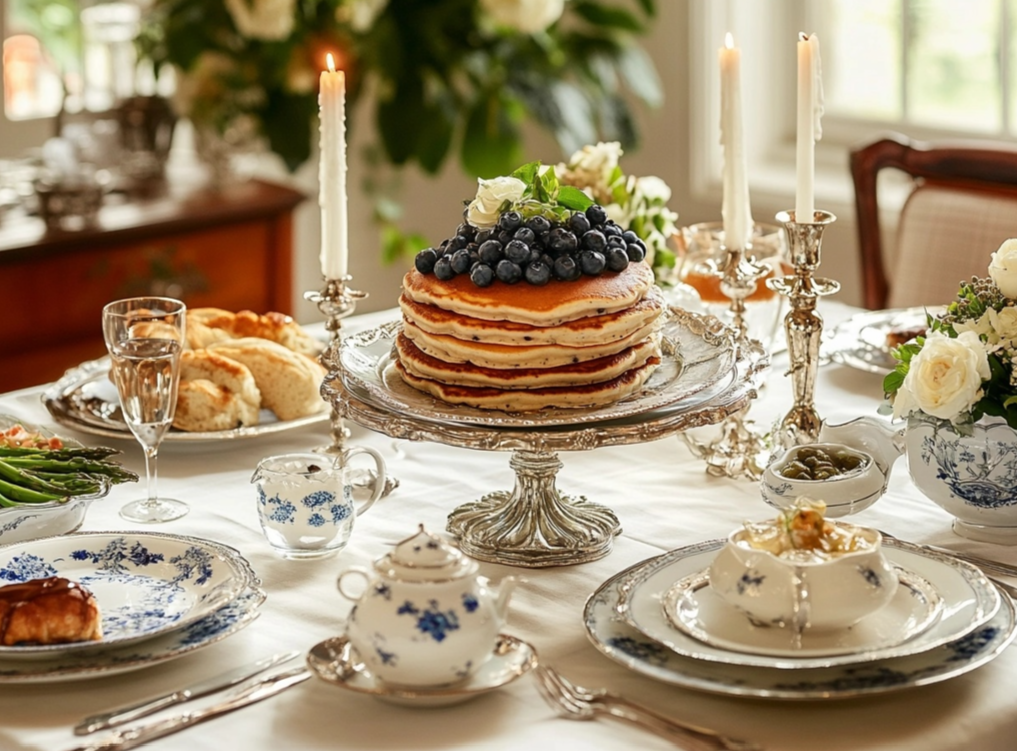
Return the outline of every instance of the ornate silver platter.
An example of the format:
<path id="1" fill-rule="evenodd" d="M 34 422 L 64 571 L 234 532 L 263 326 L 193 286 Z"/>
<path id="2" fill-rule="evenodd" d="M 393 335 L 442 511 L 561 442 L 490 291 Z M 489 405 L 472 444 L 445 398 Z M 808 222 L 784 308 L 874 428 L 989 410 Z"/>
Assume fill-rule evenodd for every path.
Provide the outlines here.
<path id="1" fill-rule="evenodd" d="M 443 402 L 406 384 L 395 369 L 392 345 L 401 328 L 401 321 L 395 321 L 344 339 L 340 355 L 343 383 L 349 389 L 363 391 L 375 403 L 399 412 L 430 420 L 501 427 L 531 427 L 536 420 L 541 426 L 570 425 L 598 422 L 626 417 L 684 402 L 730 375 L 734 364 L 734 332 L 715 319 L 706 319 L 673 307 L 662 330 L 664 342 L 661 365 L 638 393 L 605 407 L 584 409 L 548 408 L 535 413 L 515 413 L 493 410 L 485 410 Z"/>
<path id="2" fill-rule="evenodd" d="M 943 312 L 942 306 L 868 311 L 857 314 L 833 327 L 821 346 L 823 354 L 832 361 L 863 371 L 884 375 L 895 368 L 896 362 L 886 341 L 887 335 L 895 328 L 920 328 L 926 325 L 926 312 L 937 315 Z"/>
<path id="3" fill-rule="evenodd" d="M 328 374 L 322 387 L 322 395 L 335 406 L 341 417 L 392 437 L 418 441 L 433 441 L 453 446 L 482 450 L 514 451 L 509 463 L 516 475 L 513 491 L 498 491 L 455 509 L 449 516 L 448 529 L 459 538 L 460 547 L 472 557 L 504 564 L 529 567 L 578 564 L 599 559 L 610 553 L 613 537 L 621 530 L 617 517 L 610 509 L 582 498 L 567 497 L 556 489 L 555 478 L 562 465 L 557 451 L 588 450 L 604 446 L 640 443 L 663 438 L 685 429 L 713 424 L 746 407 L 755 396 L 757 386 L 769 367 L 769 357 L 757 341 L 726 339 L 733 355 L 733 369 L 715 384 L 661 408 L 610 419 L 570 425 L 546 424 L 541 413 L 531 413 L 523 424 L 500 427 L 427 417 L 394 409 L 363 388 L 345 385 L 339 371 Z M 704 337 L 729 330 L 715 318 L 682 312 L 692 335 Z"/>
<path id="4" fill-rule="evenodd" d="M 68 370 L 62 378 L 47 389 L 42 396 L 42 401 L 55 420 L 62 425 L 83 432 L 99 436 L 135 441 L 123 419 L 115 386 L 109 379 L 109 358 L 101 358 Z M 279 421 L 271 411 L 261 410 L 260 424 L 223 431 L 188 432 L 171 429 L 164 438 L 164 443 L 212 443 L 221 441 L 262 436 L 327 421 L 329 416 L 327 411 L 290 421 Z"/>

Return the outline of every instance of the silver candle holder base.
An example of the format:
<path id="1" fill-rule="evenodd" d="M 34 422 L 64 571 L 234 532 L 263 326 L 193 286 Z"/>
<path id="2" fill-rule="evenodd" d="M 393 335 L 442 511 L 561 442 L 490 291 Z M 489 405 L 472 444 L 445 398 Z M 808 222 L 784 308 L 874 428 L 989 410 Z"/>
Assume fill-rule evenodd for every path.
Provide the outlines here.
<path id="1" fill-rule="evenodd" d="M 775 430 L 774 442 L 776 447 L 782 449 L 817 441 L 823 423 L 815 406 L 815 387 L 819 365 L 823 320 L 816 307 L 819 298 L 839 291 L 841 285 L 833 280 L 814 276 L 821 261 L 821 244 L 824 230 L 837 219 L 832 213 L 816 210 L 810 222 L 798 222 L 794 211 L 782 211 L 775 217 L 787 228 L 794 275 L 768 280 L 768 286 L 789 299 L 791 308 L 784 320 L 790 364 L 787 374 L 792 378 L 794 404 Z"/>
<path id="2" fill-rule="evenodd" d="M 719 477 L 742 478 L 759 481 L 765 469 L 770 447 L 768 435 L 756 432 L 754 425 L 747 417 L 750 406 L 731 415 L 720 423 L 720 436 L 710 442 L 702 442 L 687 431 L 680 436 L 693 454 L 705 461 L 708 474 Z M 741 346 L 747 337 L 747 324 L 745 318 L 745 300 L 755 292 L 758 282 L 770 272 L 770 265 L 757 263 L 748 253 L 752 247 L 750 243 L 744 249 L 722 247 L 723 260 L 720 265 L 709 261 L 709 273 L 720 278 L 720 288 L 723 294 L 731 300 L 730 310 L 735 328 L 739 334 L 737 346 Z"/>
<path id="3" fill-rule="evenodd" d="M 339 372 L 341 368 L 340 353 L 342 341 L 342 321 L 354 313 L 358 302 L 369 297 L 368 292 L 352 289 L 348 284 L 353 280 L 349 274 L 337 279 L 326 279 L 323 290 L 304 292 L 304 299 L 314 303 L 325 317 L 325 327 L 329 335 L 329 344 L 319 357 L 321 363 L 329 372 Z M 345 465 L 348 454 L 348 440 L 351 434 L 338 410 L 332 405 L 330 415 L 330 444 L 315 448 L 314 452 L 340 457 Z M 355 491 L 360 488 L 372 490 L 378 474 L 373 470 L 356 469 L 351 471 L 351 483 Z M 383 495 L 387 495 L 398 486 L 399 480 L 389 475 Z"/>

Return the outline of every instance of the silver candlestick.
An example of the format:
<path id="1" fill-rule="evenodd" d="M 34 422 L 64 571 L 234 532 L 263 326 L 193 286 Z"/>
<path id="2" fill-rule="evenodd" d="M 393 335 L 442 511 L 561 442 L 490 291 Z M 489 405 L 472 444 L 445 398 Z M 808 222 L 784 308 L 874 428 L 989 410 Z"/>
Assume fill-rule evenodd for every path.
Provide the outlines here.
<path id="1" fill-rule="evenodd" d="M 777 447 L 784 448 L 817 441 L 822 422 L 814 403 L 823 320 L 815 308 L 819 298 L 839 291 L 841 285 L 833 280 L 813 276 L 821 261 L 821 245 L 824 229 L 837 219 L 832 213 L 816 210 L 810 222 L 798 222 L 794 211 L 781 211 L 776 217 L 787 229 L 794 275 L 768 280 L 768 287 L 789 298 L 791 308 L 785 319 L 790 366 L 787 374 L 791 376 L 794 395 L 794 405 L 780 423 L 775 440 Z"/>
<path id="2" fill-rule="evenodd" d="M 710 443 L 703 443 L 687 432 L 680 435 L 695 456 L 705 460 L 710 476 L 743 477 L 756 481 L 761 478 L 765 465 L 761 460 L 767 453 L 766 437 L 756 433 L 746 415 L 750 407 L 729 415 L 720 425 L 721 435 Z M 723 260 L 719 265 L 714 261 L 707 261 L 708 274 L 720 277 L 720 288 L 723 294 L 731 300 L 730 310 L 734 326 L 738 333 L 738 347 L 747 337 L 747 325 L 745 319 L 745 300 L 756 291 L 758 282 L 770 272 L 770 265 L 756 261 L 749 253 L 753 247 L 748 243 L 744 249 L 722 246 Z"/>
<path id="3" fill-rule="evenodd" d="M 337 372 L 341 369 L 340 354 L 342 335 L 342 320 L 354 313 L 358 301 L 368 298 L 368 293 L 350 288 L 347 284 L 353 279 L 349 274 L 339 279 L 326 279 L 324 288 L 320 291 L 309 291 L 304 293 L 304 299 L 316 304 L 325 317 L 325 327 L 329 334 L 329 344 L 319 357 L 319 361 L 328 370 Z M 341 416 L 333 405 L 331 412 L 331 444 L 323 449 L 325 453 L 340 454 L 345 451 L 350 432 L 345 426 Z"/>

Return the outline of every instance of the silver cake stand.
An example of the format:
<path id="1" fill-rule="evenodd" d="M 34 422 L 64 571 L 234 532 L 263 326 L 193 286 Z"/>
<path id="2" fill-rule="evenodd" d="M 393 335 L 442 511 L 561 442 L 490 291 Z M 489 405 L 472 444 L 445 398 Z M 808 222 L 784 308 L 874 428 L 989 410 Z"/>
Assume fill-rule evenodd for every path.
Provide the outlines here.
<path id="1" fill-rule="evenodd" d="M 665 338 L 663 372 L 677 361 L 680 369 L 674 377 L 665 375 L 659 387 L 610 406 L 593 410 L 543 410 L 538 413 L 493 413 L 445 404 L 409 387 L 392 374 L 391 339 L 398 330 L 398 322 L 355 335 L 344 341 L 342 366 L 327 376 L 321 391 L 345 419 L 394 438 L 433 442 L 476 450 L 513 452 L 509 462 L 516 478 L 512 491 L 496 491 L 455 509 L 448 517 L 448 530 L 458 537 L 461 550 L 478 559 L 503 564 L 535 568 L 591 562 L 607 555 L 621 527 L 613 510 L 584 498 L 565 495 L 556 488 L 556 475 L 563 465 L 557 452 L 590 450 L 606 446 L 636 444 L 664 438 L 681 431 L 719 422 L 748 406 L 769 366 L 769 357 L 757 341 L 737 338 L 734 331 L 715 318 L 671 309 L 670 331 L 676 335 Z M 668 393 L 682 395 L 668 403 Z"/>

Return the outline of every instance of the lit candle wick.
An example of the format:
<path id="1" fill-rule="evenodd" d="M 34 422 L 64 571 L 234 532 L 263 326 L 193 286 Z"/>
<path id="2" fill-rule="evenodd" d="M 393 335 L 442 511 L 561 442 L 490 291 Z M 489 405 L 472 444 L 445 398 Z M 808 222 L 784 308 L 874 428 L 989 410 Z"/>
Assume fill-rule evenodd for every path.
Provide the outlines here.
<path id="1" fill-rule="evenodd" d="M 326 61 L 329 72 L 334 73 L 336 72 L 335 63 L 332 53 L 327 53 L 326 57 Z"/>

